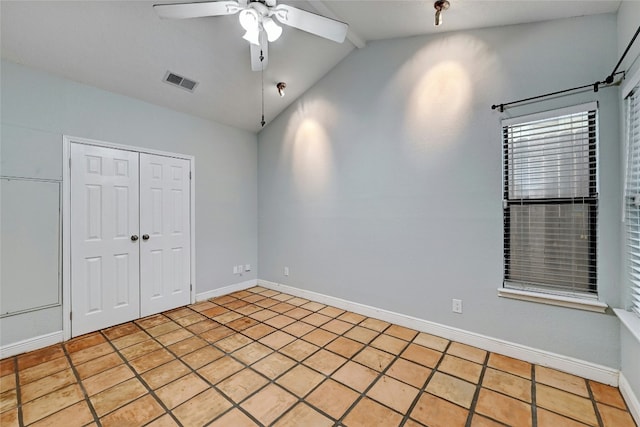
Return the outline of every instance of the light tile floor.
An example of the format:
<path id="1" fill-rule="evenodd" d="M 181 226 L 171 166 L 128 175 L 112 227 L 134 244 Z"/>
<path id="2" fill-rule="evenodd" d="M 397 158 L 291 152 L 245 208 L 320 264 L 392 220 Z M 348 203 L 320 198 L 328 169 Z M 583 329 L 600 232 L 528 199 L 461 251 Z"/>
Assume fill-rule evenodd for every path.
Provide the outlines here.
<path id="1" fill-rule="evenodd" d="M 494 426 L 593 426 L 616 427 L 635 426 L 618 389 L 561 372 L 469 346 L 268 289 L 257 287 L 82 336 L 61 344 L 0 361 L 0 425 L 4 427 L 28 425 L 41 426 L 176 426 L 333 426 L 487 427 Z"/>

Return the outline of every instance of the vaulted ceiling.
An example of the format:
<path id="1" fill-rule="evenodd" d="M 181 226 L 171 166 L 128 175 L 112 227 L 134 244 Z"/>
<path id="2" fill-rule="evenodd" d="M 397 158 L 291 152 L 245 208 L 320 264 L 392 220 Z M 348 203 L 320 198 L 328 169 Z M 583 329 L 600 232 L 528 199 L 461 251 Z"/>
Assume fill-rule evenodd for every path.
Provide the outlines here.
<path id="1" fill-rule="evenodd" d="M 151 7 L 155 3 L 170 3 L 174 1 L 13 1 L 1 0 L 0 4 L 1 58 L 57 74 L 72 80 L 254 132 L 260 131 L 261 97 L 261 79 L 265 78 L 265 120 L 271 120 L 355 49 L 365 48 L 368 41 L 540 21 L 585 15 L 616 12 L 621 1 L 604 1 L 450 0 L 451 6 L 444 15 L 444 24 L 438 28 L 433 25 L 434 10 L 432 1 L 372 0 L 349 1 L 345 0 L 282 0 L 287 4 L 341 20 L 350 26 L 348 39 L 338 44 L 286 26 L 281 38 L 269 45 L 269 65 L 263 74 L 251 71 L 248 43 L 242 39 L 243 31 L 236 16 L 229 16 L 175 20 L 160 19 Z M 197 88 L 191 93 L 163 82 L 167 70 L 199 82 Z M 275 86 L 278 81 L 287 82 L 286 97 L 278 97 Z"/>

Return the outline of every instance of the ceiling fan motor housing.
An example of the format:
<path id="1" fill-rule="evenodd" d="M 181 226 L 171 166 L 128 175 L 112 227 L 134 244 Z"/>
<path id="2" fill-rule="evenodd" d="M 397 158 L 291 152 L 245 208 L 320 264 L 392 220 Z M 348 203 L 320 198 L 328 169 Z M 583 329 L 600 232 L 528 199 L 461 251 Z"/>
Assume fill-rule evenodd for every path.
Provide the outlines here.
<path id="1" fill-rule="evenodd" d="M 265 5 L 263 2 L 259 1 L 255 1 L 248 4 L 248 7 L 253 9 L 257 11 L 261 16 L 269 16 L 270 12 L 269 7 L 268 9 L 269 4 Z M 273 3 L 275 4 L 275 0 Z"/>

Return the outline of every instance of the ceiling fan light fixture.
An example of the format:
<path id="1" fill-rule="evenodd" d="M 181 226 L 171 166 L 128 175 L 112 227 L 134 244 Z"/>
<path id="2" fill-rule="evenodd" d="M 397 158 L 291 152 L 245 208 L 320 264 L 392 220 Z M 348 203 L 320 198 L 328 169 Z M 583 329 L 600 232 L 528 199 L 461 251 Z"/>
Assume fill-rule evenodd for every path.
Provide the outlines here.
<path id="1" fill-rule="evenodd" d="M 245 9 L 239 12 L 239 21 L 241 25 L 248 33 L 253 31 L 257 32 L 259 29 L 259 16 L 257 12 L 253 9 Z"/>
<path id="2" fill-rule="evenodd" d="M 284 97 L 285 95 L 286 82 L 278 82 L 276 86 L 278 93 L 280 97 Z"/>
<path id="3" fill-rule="evenodd" d="M 271 42 L 278 40 L 282 33 L 282 27 L 275 23 L 274 19 L 267 17 L 263 19 L 262 25 L 267 34 L 268 41 Z"/>
<path id="4" fill-rule="evenodd" d="M 243 39 L 247 40 L 250 43 L 258 46 L 260 45 L 259 34 L 259 30 L 247 30 L 243 36 Z"/>
<path id="5" fill-rule="evenodd" d="M 435 26 L 440 26 L 442 22 L 442 12 L 448 9 L 450 5 L 449 1 L 447 0 L 438 0 L 434 2 L 434 7 L 436 11 L 435 14 Z"/>

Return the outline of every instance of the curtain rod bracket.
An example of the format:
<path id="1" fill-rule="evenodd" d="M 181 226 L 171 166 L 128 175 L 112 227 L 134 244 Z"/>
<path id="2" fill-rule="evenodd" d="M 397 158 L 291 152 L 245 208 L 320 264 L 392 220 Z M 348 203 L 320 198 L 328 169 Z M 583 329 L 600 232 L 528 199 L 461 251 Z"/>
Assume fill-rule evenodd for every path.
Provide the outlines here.
<path id="1" fill-rule="evenodd" d="M 598 92 L 599 90 L 599 86 L 600 82 L 595 82 L 593 85 L 593 90 L 594 92 Z"/>

